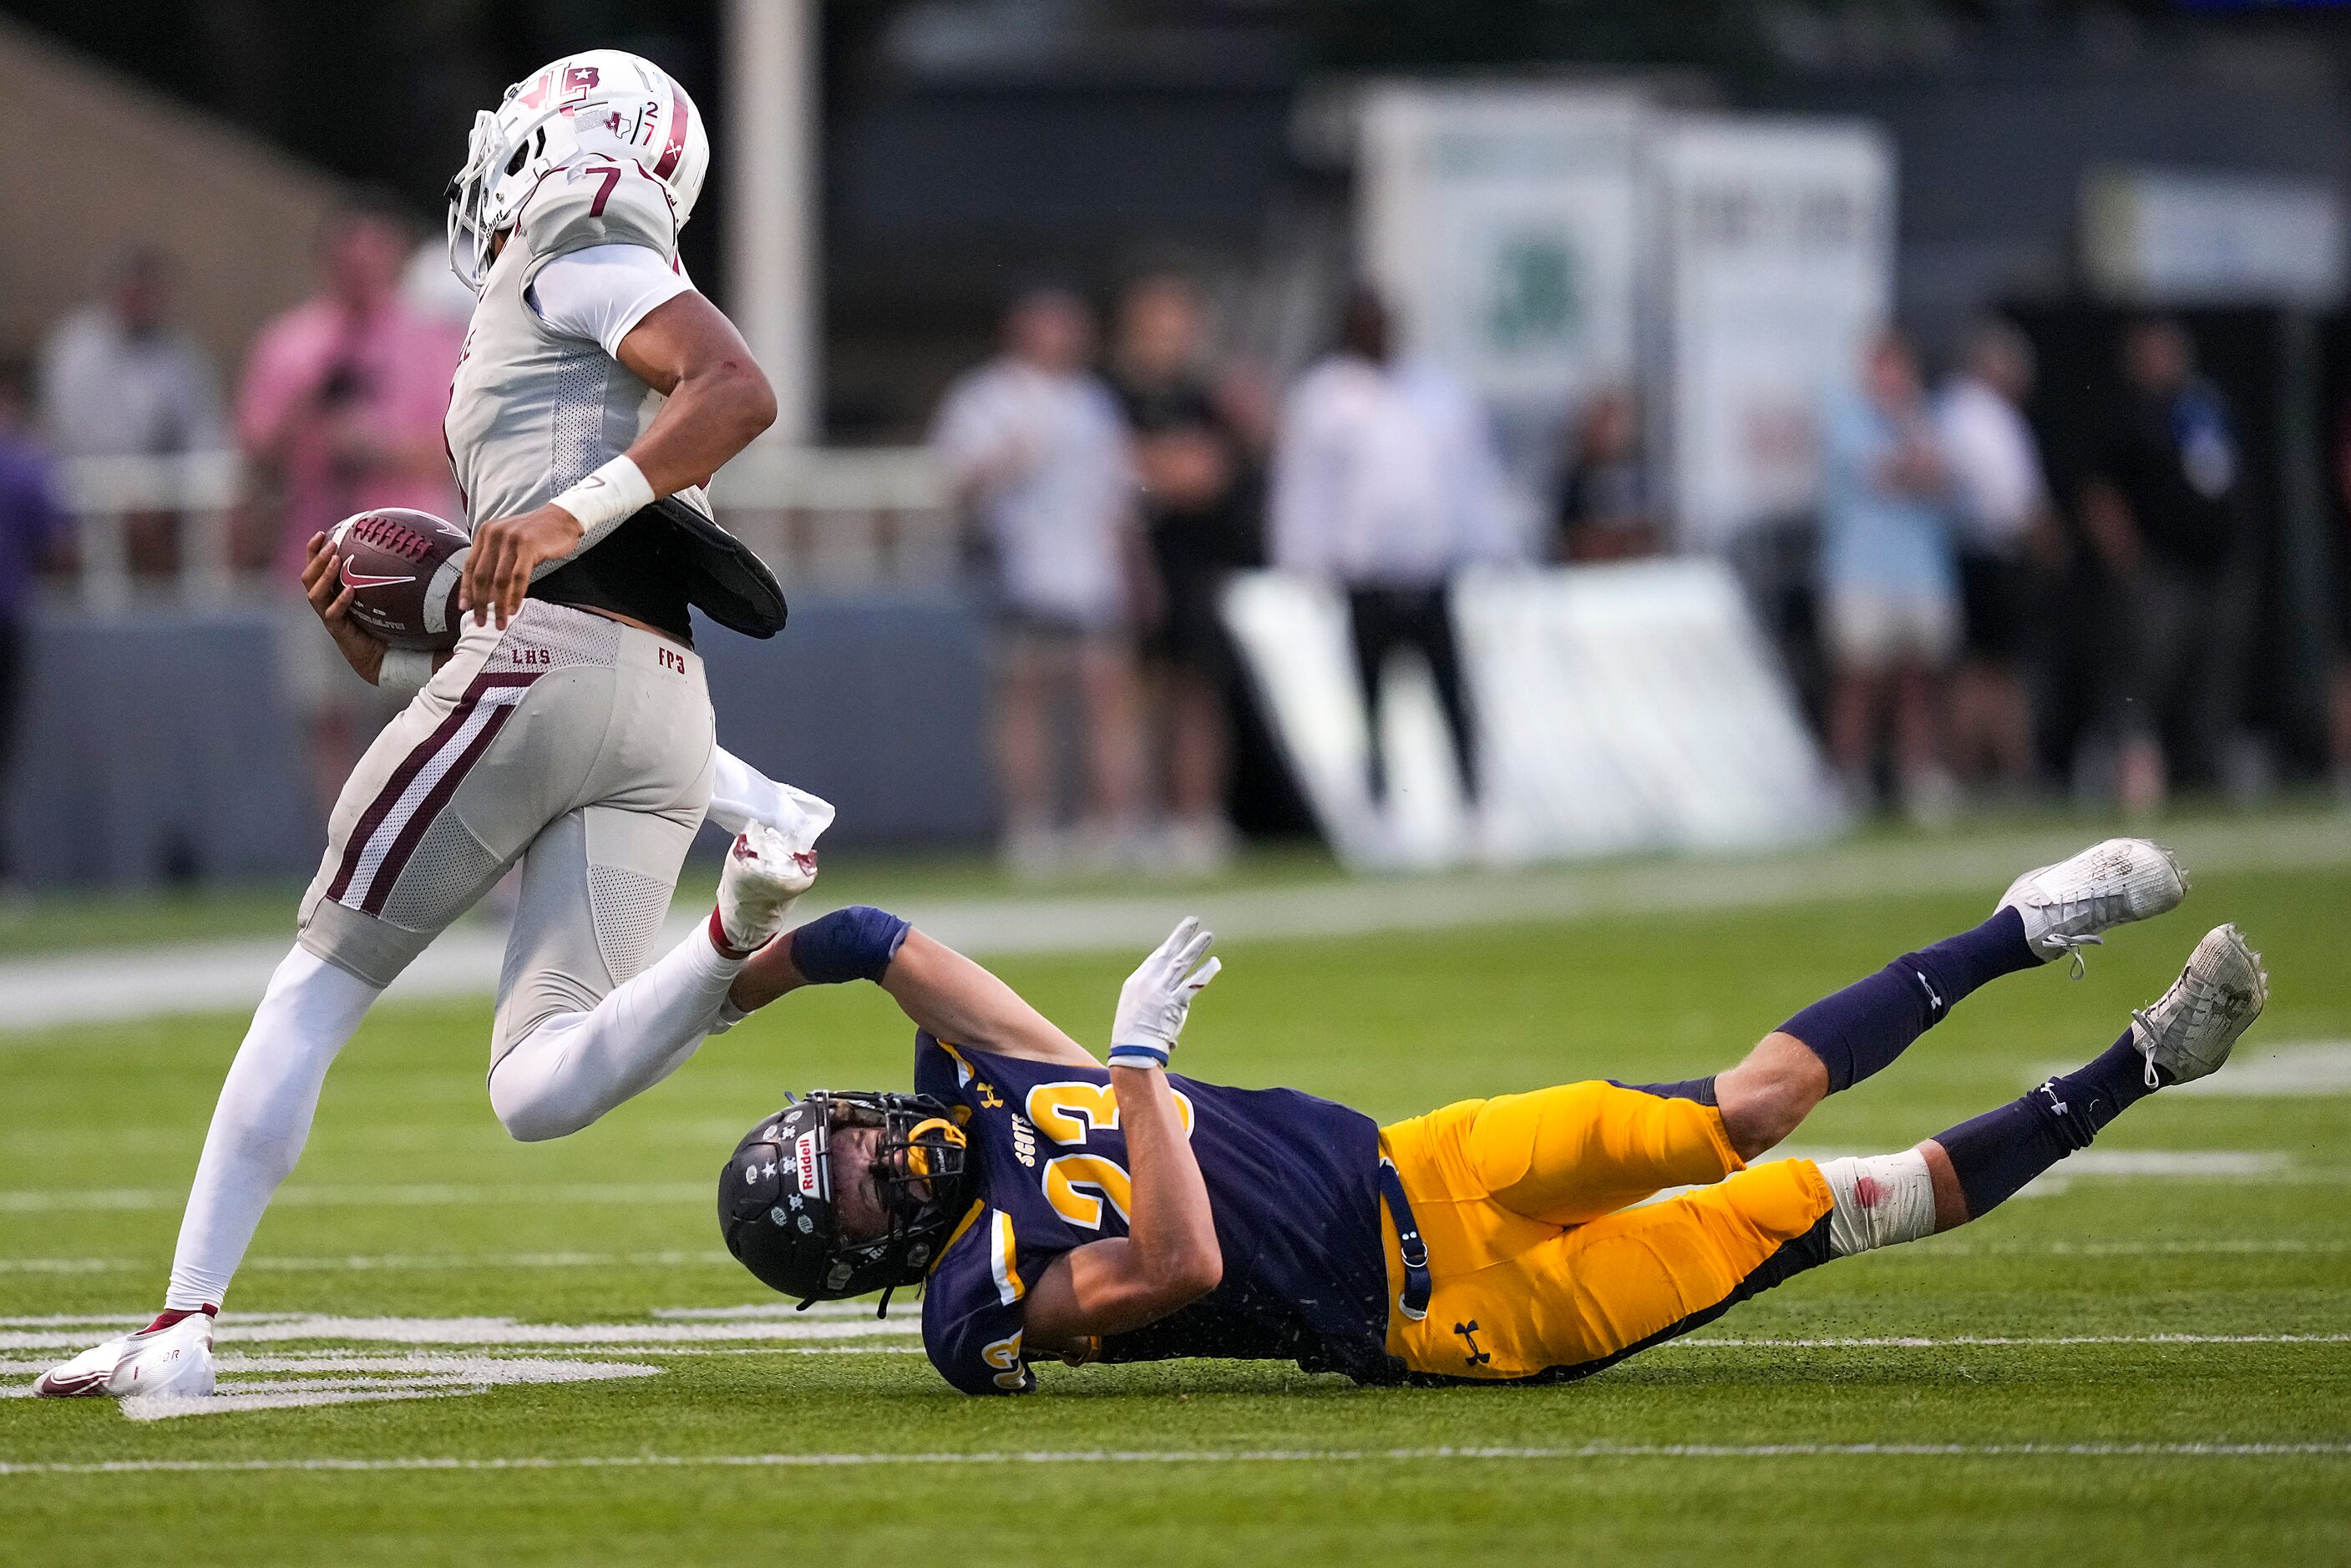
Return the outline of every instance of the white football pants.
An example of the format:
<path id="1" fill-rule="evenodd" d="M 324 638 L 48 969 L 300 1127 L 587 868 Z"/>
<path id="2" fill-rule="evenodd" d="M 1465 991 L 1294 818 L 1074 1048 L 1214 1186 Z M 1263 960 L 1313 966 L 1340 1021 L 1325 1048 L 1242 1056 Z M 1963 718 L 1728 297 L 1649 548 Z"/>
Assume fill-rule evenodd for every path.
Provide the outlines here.
<path id="1" fill-rule="evenodd" d="M 636 956 L 660 919 L 705 794 L 719 826 L 766 819 L 797 842 L 813 843 L 833 809 L 701 742 L 710 762 L 680 771 L 674 749 L 647 769 L 643 800 L 606 774 L 624 752 L 601 721 L 608 715 L 653 742 L 685 740 L 709 711 L 691 652 L 666 659 L 643 632 L 606 639 L 599 626 L 521 626 L 470 649 L 469 669 L 421 695 L 352 776 L 347 797 L 393 803 L 381 811 L 338 807 L 339 831 L 303 913 L 303 940 L 277 968 L 222 1086 L 182 1226 L 164 1305 L 182 1311 L 220 1303 L 273 1196 L 302 1152 L 328 1069 L 396 971 L 488 887 L 507 857 L 485 844 L 516 807 L 496 786 L 520 787 L 547 815 L 522 850 L 524 886 L 501 975 L 488 1096 L 502 1125 L 521 1140 L 563 1137 L 672 1075 L 715 1029 L 742 961 L 721 957 L 702 928 L 642 970 Z M 465 698 L 502 691 L 479 677 L 517 646 L 532 655 L 517 674 L 560 680 L 517 680 L 514 724 L 469 724 Z M 547 760 L 576 748 L 574 716 L 598 722 L 573 782 L 591 799 L 545 799 L 563 780 Z M 364 897 L 373 877 L 410 898 Z M 684 688 L 686 710 L 660 700 Z M 404 779 L 392 770 L 422 756 Z M 389 848 L 351 848 L 372 838 Z"/>

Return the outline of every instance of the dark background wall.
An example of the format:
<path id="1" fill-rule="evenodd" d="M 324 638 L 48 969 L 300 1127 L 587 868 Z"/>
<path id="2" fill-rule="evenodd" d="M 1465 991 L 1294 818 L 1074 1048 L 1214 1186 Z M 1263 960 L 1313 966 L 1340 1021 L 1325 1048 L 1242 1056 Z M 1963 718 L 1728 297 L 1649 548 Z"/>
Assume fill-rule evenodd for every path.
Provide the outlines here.
<path id="1" fill-rule="evenodd" d="M 303 877 L 316 868 L 325 828 L 307 797 L 297 719 L 277 693 L 277 619 L 256 611 L 147 613 L 109 618 L 53 611 L 37 616 L 26 639 L 32 658 L 22 747 L 5 826 L 16 872 L 34 886 Z M 979 610 L 957 595 L 930 594 L 797 600 L 787 634 L 768 643 L 717 633 L 700 638 L 723 744 L 759 768 L 846 806 L 829 843 L 910 846 L 983 843 L 994 827 L 995 802 L 985 740 L 986 652 Z"/>

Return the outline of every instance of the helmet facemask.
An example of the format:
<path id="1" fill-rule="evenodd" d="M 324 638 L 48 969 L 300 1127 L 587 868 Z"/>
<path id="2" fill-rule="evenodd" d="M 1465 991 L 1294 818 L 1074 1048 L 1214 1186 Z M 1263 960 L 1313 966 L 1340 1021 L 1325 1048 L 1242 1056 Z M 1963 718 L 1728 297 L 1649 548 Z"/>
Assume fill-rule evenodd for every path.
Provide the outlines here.
<path id="1" fill-rule="evenodd" d="M 961 1191 L 967 1147 L 964 1131 L 944 1117 L 894 1107 L 878 1111 L 854 1102 L 835 1102 L 832 1127 L 835 1133 L 851 1127 L 873 1127 L 881 1133 L 868 1173 L 873 1179 L 891 1228 L 877 1241 L 886 1244 L 912 1237 L 949 1219 L 943 1199 Z M 850 1174 L 836 1168 L 830 1172 L 830 1189 L 835 1194 L 835 1222 L 842 1177 Z"/>
<path id="2" fill-rule="evenodd" d="M 962 1214 L 970 1178 L 967 1137 L 938 1102 L 910 1095 L 817 1092 L 789 1106 L 745 1138 L 720 1176 L 720 1222 L 730 1251 L 764 1282 L 806 1304 L 882 1290 L 885 1310 L 889 1290 L 922 1280 Z M 878 1234 L 852 1239 L 841 1228 L 841 1198 L 847 1186 L 869 1176 L 885 1224 Z M 864 1166 L 852 1168 L 840 1162 L 840 1133 L 871 1127 L 878 1135 Z"/>

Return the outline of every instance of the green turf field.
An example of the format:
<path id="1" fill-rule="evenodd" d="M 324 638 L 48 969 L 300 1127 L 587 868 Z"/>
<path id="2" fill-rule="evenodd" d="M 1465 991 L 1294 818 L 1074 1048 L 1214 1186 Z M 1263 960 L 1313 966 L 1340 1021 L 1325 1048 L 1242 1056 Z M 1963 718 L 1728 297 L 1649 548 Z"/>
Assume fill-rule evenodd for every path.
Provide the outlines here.
<path id="1" fill-rule="evenodd" d="M 881 994 L 861 986 L 801 995 L 716 1043 L 672 1081 L 571 1140 L 524 1147 L 505 1139 L 484 1097 L 486 1005 L 380 1010 L 332 1074 L 308 1155 L 258 1237 L 231 1312 L 375 1319 L 372 1323 L 225 1324 L 224 1388 L 434 1396 L 132 1421 L 109 1402 L 0 1401 L 0 1562 L 50 1564 L 905 1563 L 1497 1562 L 2102 1563 L 2351 1562 L 2351 1094 L 2158 1097 L 2109 1131 L 2094 1165 L 1956 1235 L 1813 1271 L 1698 1334 L 1578 1386 L 1539 1389 L 1371 1391 L 1275 1367 L 1191 1362 L 1139 1369 L 1042 1369 L 1035 1398 L 972 1402 L 935 1379 L 905 1329 L 841 1315 L 787 1321 L 778 1341 L 778 1319 L 686 1314 L 762 1303 L 762 1291 L 718 1252 L 709 1185 L 733 1139 L 787 1087 L 903 1084 L 910 1033 Z M 1595 1075 L 1669 1078 L 1720 1067 L 1797 1005 L 1984 913 L 1999 883 L 1962 894 L 1342 941 L 1230 943 L 1226 974 L 1197 1007 L 1179 1064 L 1200 1076 L 1303 1085 L 1391 1117 L 1464 1096 Z M 0 1314 L 10 1384 L 107 1329 L 26 1322 L 51 1314 L 141 1319 L 153 1308 L 209 1106 L 243 1020 L 211 1018 L 0 1038 Z M 2098 1051 L 2167 981 L 2206 926 L 2235 918 L 2269 956 L 2274 996 L 2236 1072 L 2270 1046 L 2351 1042 L 2351 871 L 2202 877 L 2181 912 L 2116 934 L 2077 984 L 2055 968 L 1999 982 L 1881 1077 L 1824 1106 L 1797 1142 L 1821 1151 L 1904 1147 Z M 1128 961 L 1106 957 L 998 966 L 1081 1037 L 1100 1037 Z"/>

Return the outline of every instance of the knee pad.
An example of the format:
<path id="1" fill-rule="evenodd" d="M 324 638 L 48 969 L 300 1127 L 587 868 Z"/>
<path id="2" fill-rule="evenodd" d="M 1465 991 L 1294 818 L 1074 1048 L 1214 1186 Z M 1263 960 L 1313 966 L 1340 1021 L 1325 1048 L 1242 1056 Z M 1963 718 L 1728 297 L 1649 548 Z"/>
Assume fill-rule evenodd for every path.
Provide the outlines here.
<path id="1" fill-rule="evenodd" d="M 1932 1182 L 1924 1155 L 1916 1149 L 1873 1157 L 1850 1157 L 1821 1163 L 1818 1168 L 1834 1197 L 1830 1218 L 1831 1256 L 1839 1257 L 1918 1239 L 1933 1232 L 1935 1218 Z"/>

